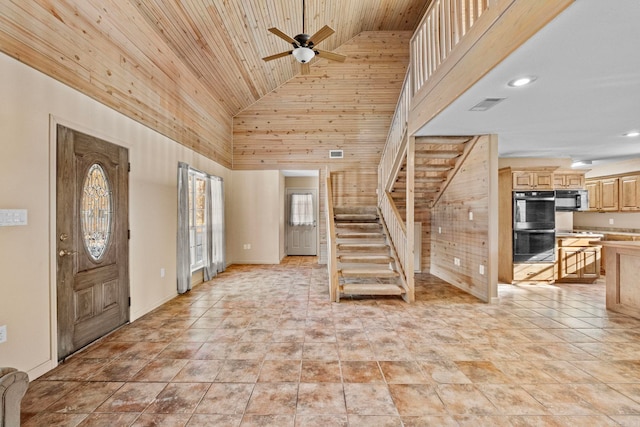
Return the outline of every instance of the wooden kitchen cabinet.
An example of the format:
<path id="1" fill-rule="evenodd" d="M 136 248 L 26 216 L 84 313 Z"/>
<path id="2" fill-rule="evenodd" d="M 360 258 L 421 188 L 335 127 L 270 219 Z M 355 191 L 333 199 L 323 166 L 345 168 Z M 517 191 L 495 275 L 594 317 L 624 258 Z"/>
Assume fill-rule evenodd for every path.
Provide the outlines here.
<path id="1" fill-rule="evenodd" d="M 630 233 L 624 234 L 606 233 L 604 240 L 609 241 L 640 241 L 640 234 L 636 234 Z M 601 251 L 601 263 L 600 274 L 605 276 L 606 272 L 606 260 L 605 262 L 606 251 Z"/>
<path id="2" fill-rule="evenodd" d="M 601 246 L 590 246 L 589 242 L 596 239 L 590 238 L 571 238 L 557 238 L 557 246 L 558 250 L 557 255 L 558 264 L 557 268 L 557 282 L 578 282 L 591 283 L 600 277 L 601 261 Z"/>
<path id="3" fill-rule="evenodd" d="M 606 178 L 602 179 L 588 180 L 585 185 L 589 195 L 589 210 L 592 211 L 604 212 L 609 211 L 619 211 L 619 178 L 615 178 Z"/>
<path id="4" fill-rule="evenodd" d="M 620 194 L 619 204 L 620 211 L 636 211 L 640 210 L 640 175 L 631 175 L 629 176 L 623 176 L 619 178 Z"/>
<path id="5" fill-rule="evenodd" d="M 589 211 L 598 211 L 601 204 L 600 197 L 601 199 L 601 182 L 598 180 L 594 180 L 592 181 L 587 181 L 585 185 L 588 195 Z"/>
<path id="6" fill-rule="evenodd" d="M 512 174 L 512 186 L 513 190 L 553 190 L 553 173 L 550 171 L 514 171 Z"/>
<path id="7" fill-rule="evenodd" d="M 543 282 L 554 283 L 556 274 L 555 271 L 555 263 L 515 263 L 513 266 L 513 282 Z"/>
<path id="8" fill-rule="evenodd" d="M 585 180 L 584 173 L 568 172 L 553 172 L 553 185 L 554 189 L 574 189 L 581 190 L 585 188 Z"/>

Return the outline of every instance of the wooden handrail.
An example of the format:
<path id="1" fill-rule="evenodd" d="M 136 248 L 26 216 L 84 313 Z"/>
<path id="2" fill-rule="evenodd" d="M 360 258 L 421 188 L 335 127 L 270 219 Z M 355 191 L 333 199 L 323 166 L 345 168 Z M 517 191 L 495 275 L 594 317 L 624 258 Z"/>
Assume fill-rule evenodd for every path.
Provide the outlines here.
<path id="1" fill-rule="evenodd" d="M 382 152 L 379 169 L 380 183 L 380 189 L 386 189 L 388 181 L 395 167 L 398 154 L 402 149 L 403 142 L 406 135 L 409 114 L 410 100 L 412 94 L 410 88 L 410 70 L 407 71 L 392 120 L 385 145 Z"/>
<path id="2" fill-rule="evenodd" d="M 382 214 L 382 210 L 378 207 L 378 215 L 380 216 L 382 228 L 384 233 L 386 237 L 389 242 L 390 251 L 395 263 L 398 267 L 401 281 L 403 286 L 405 290 L 405 296 L 407 296 L 410 291 L 404 264 L 401 260 L 399 256 L 392 238 L 386 222 Z"/>
<path id="3" fill-rule="evenodd" d="M 413 94 L 417 93 L 451 53 L 456 46 L 475 24 L 490 6 L 490 0 L 433 0 L 430 6 L 411 39 L 411 67 L 412 71 L 411 81 Z"/>
<path id="4" fill-rule="evenodd" d="M 327 263 L 329 278 L 329 295 L 330 301 L 339 302 L 339 291 L 338 289 L 339 283 L 337 267 L 337 252 L 334 209 L 333 202 L 331 172 L 327 167 L 326 172 L 326 191 L 327 223 Z"/>

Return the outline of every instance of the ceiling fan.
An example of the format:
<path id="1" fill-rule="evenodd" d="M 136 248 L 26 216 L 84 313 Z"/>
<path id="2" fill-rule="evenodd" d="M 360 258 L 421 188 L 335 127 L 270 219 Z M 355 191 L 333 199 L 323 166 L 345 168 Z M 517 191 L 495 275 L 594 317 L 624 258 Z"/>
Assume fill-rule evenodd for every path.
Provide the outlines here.
<path id="1" fill-rule="evenodd" d="M 315 46 L 336 32 L 327 25 L 324 26 L 314 34 L 310 36 L 305 33 L 304 25 L 305 17 L 305 4 L 303 0 L 302 33 L 292 37 L 289 36 L 277 28 L 273 27 L 267 30 L 293 45 L 293 50 L 286 51 L 262 58 L 265 61 L 269 61 L 283 57 L 292 54 L 298 62 L 302 63 L 301 74 L 305 75 L 309 73 L 309 62 L 317 55 L 330 60 L 344 62 L 347 56 L 319 49 Z"/>

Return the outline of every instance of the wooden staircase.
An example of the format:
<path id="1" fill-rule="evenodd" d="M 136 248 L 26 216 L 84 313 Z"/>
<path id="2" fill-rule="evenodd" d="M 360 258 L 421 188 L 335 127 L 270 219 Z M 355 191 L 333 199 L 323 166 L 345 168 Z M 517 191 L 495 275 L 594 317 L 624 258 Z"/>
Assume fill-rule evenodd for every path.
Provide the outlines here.
<path id="1" fill-rule="evenodd" d="M 415 137 L 415 165 L 414 188 L 415 208 L 430 208 L 440 195 L 444 187 L 457 170 L 466 151 L 473 144 L 466 144 L 475 138 L 463 135 L 453 137 Z M 405 158 L 401 164 L 390 192 L 395 204 L 399 211 L 404 212 L 406 205 L 407 171 L 407 159 Z"/>
<path id="2" fill-rule="evenodd" d="M 398 262 L 393 249 L 390 245 L 387 231 L 377 208 L 373 207 L 334 207 L 336 259 L 339 283 L 337 291 L 336 300 L 343 296 L 370 295 L 404 295 L 406 291 L 397 268 Z"/>

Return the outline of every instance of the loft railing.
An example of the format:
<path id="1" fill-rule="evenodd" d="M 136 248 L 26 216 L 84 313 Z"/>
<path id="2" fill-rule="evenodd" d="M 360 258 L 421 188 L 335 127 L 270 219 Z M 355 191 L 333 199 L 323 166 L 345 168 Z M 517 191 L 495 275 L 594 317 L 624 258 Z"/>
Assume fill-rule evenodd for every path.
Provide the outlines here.
<path id="1" fill-rule="evenodd" d="M 397 162 L 398 154 L 401 150 L 405 139 L 407 128 L 411 95 L 410 84 L 410 70 L 407 70 L 394 115 L 391 124 L 379 166 L 379 187 L 383 189 L 389 189 L 391 175 L 397 173 Z M 379 189 L 379 199 L 382 193 Z"/>
<path id="2" fill-rule="evenodd" d="M 413 94 L 416 94 L 451 53 L 455 47 L 477 22 L 480 17 L 489 7 L 491 0 L 433 0 L 428 10 L 418 27 L 411 40 L 411 66 L 412 74 L 411 78 Z"/>
<path id="3" fill-rule="evenodd" d="M 338 285 L 339 287 L 339 282 L 337 266 L 337 251 L 335 227 L 335 221 L 332 190 L 332 182 L 331 173 L 327 167 L 326 178 L 326 189 L 325 193 L 326 197 L 327 223 L 327 265 L 329 277 L 329 295 L 330 301 L 338 301 L 339 296 Z"/>

